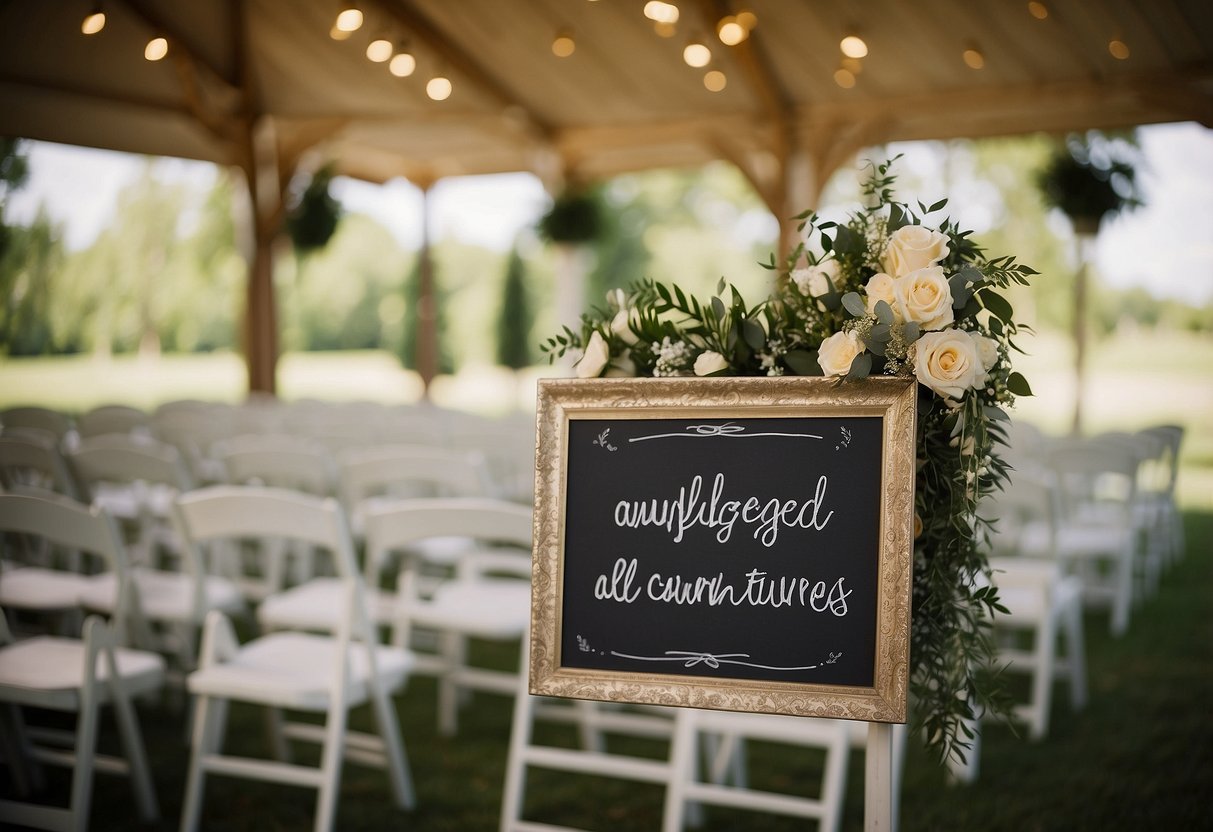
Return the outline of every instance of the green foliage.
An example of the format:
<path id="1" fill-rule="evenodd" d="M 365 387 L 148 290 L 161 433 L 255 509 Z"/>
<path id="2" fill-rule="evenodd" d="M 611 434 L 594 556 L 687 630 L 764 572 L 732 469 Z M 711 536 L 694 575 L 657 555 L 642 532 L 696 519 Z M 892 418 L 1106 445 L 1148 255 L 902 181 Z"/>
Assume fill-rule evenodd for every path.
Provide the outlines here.
<path id="1" fill-rule="evenodd" d="M 1011 371 L 1010 358 L 1021 330 L 1005 291 L 1025 284 L 1037 272 L 1008 256 L 991 258 L 948 216 L 929 226 L 925 220 L 946 208 L 946 199 L 913 208 L 893 199 L 892 161 L 872 166 L 864 188 L 865 206 L 843 222 L 825 221 L 808 211 L 797 218 L 803 241 L 787 256 L 777 293 L 754 306 L 721 277 L 706 303 L 676 285 L 640 279 L 626 292 L 610 293 L 607 306 L 585 314 L 577 331 L 565 327 L 542 346 L 553 358 L 575 349 L 586 354 L 577 368 L 580 377 L 631 372 L 643 376 L 825 374 L 844 381 L 879 374 L 915 377 L 919 381 L 919 430 L 915 512 L 921 530 L 914 541 L 914 560 L 911 686 L 918 720 L 934 752 L 962 757 L 970 742 L 964 725 L 979 712 L 1005 713 L 999 688 L 989 680 L 995 652 L 988 633 L 993 612 L 1001 609 L 996 592 L 974 579 L 988 572 L 985 522 L 976 513 L 980 498 L 1003 486 L 1009 471 L 996 450 L 1005 440 L 1006 406 L 1031 390 L 1023 376 Z M 606 345 L 606 358 L 588 344 Z"/>
<path id="2" fill-rule="evenodd" d="M 525 265 L 516 247 L 509 254 L 502 291 L 500 315 L 497 328 L 497 361 L 502 365 L 516 370 L 530 366 L 532 362 L 530 331 L 532 320 L 526 282 Z"/>
<path id="3" fill-rule="evenodd" d="M 341 217 L 341 205 L 330 193 L 330 187 L 333 176 L 333 168 L 331 164 L 323 167 L 310 177 L 306 185 L 288 211 L 286 218 L 286 229 L 299 255 L 306 255 L 326 246 L 336 230 Z"/>
<path id="4" fill-rule="evenodd" d="M 56 275 L 62 267 L 64 256 L 58 230 L 41 210 L 33 224 L 26 228 L 18 227 L 7 229 L 7 246 L 0 251 L 0 297 L 5 298 L 0 313 L 0 354 L 11 356 L 26 356 L 50 353 L 53 348 L 51 321 L 52 294 Z"/>
<path id="5" fill-rule="evenodd" d="M 1092 131 L 1085 136 L 1070 136 L 1039 175 L 1039 184 L 1049 204 L 1061 210 L 1084 230 L 1094 231 L 1104 217 L 1141 204 L 1135 181 L 1136 148 L 1132 143 L 1107 137 L 1097 131 Z"/>
<path id="6" fill-rule="evenodd" d="M 586 244 L 594 242 L 600 235 L 602 227 L 602 207 L 599 189 L 571 186 L 553 200 L 553 204 L 538 222 L 538 230 L 541 237 L 550 242 L 561 244 Z"/>

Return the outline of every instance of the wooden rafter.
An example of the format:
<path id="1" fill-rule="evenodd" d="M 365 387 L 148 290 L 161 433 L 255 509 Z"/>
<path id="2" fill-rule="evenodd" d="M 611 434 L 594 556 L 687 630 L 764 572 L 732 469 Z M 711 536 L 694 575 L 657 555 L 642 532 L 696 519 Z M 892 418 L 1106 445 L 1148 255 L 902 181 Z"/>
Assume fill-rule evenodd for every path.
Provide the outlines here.
<path id="1" fill-rule="evenodd" d="M 132 92 L 117 92 L 84 83 L 70 83 L 7 72 L 0 76 L 0 84 L 8 84 L 53 93 L 69 95 L 101 102 L 187 116 L 192 114 L 189 108 L 177 102 L 149 95 L 142 95 Z"/>
<path id="2" fill-rule="evenodd" d="M 539 140 L 551 142 L 556 134 L 556 126 L 537 113 L 516 94 L 499 81 L 498 77 L 437 28 L 427 17 L 406 0 L 369 0 L 372 4 L 391 17 L 460 74 L 504 108 L 513 108 L 523 114 Z"/>

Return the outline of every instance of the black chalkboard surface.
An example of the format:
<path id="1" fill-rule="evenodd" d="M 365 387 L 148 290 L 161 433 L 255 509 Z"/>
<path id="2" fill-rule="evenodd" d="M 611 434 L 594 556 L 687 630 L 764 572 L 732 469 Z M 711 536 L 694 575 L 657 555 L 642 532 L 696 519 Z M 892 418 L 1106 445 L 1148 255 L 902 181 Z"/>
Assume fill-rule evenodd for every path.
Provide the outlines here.
<path id="1" fill-rule="evenodd" d="M 911 379 L 876 378 L 840 386 L 827 379 L 748 379 L 542 380 L 539 394 L 530 691 L 544 695 L 885 721 L 904 721 L 907 683 L 916 393 Z"/>
<path id="2" fill-rule="evenodd" d="M 873 685 L 882 418 L 575 420 L 569 424 L 561 658 L 570 667 L 860 686 Z"/>

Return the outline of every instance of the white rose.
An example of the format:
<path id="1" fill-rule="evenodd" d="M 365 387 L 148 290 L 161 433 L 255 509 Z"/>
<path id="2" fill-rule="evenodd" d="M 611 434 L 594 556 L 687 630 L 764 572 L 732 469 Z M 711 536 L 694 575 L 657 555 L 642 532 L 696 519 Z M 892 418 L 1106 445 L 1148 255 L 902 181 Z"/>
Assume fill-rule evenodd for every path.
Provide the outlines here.
<path id="1" fill-rule="evenodd" d="M 894 313 L 895 318 L 900 319 L 899 309 L 896 296 L 894 279 L 885 273 L 877 273 L 870 278 L 865 286 L 867 297 L 867 311 L 869 315 L 875 314 L 876 303 L 883 300 L 890 306 Z"/>
<path id="2" fill-rule="evenodd" d="M 994 366 L 998 359 L 999 343 L 993 339 L 982 336 L 974 335 L 978 345 L 978 352 L 984 370 L 988 372 Z"/>
<path id="3" fill-rule="evenodd" d="M 600 376 L 610 360 L 609 346 L 599 331 L 595 330 L 592 334 L 582 357 L 575 365 L 576 374 L 578 378 L 594 378 Z"/>
<path id="4" fill-rule="evenodd" d="M 610 326 L 611 332 L 629 345 L 637 344 L 638 338 L 632 330 L 630 325 L 631 321 L 631 313 L 625 308 L 621 308 L 616 314 L 612 320 Z"/>
<path id="5" fill-rule="evenodd" d="M 694 372 L 696 376 L 706 376 L 729 368 L 729 363 L 724 356 L 717 352 L 713 351 L 705 351 L 698 356 L 694 363 Z"/>
<path id="6" fill-rule="evenodd" d="M 831 259 L 813 266 L 794 270 L 790 276 L 802 295 L 818 298 L 824 297 L 837 289 L 840 269 L 838 262 Z M 819 303 L 819 307 L 825 307 Z"/>
<path id="7" fill-rule="evenodd" d="M 835 333 L 824 340 L 819 349 L 818 362 L 826 376 L 844 375 L 849 372 L 852 363 L 855 357 L 867 349 L 862 341 L 854 331 L 841 331 Z"/>
<path id="8" fill-rule="evenodd" d="M 907 273 L 893 281 L 897 311 L 904 321 L 918 322 L 923 330 L 938 330 L 952 324 L 954 320 L 953 303 L 950 287 L 941 266 L 932 266 Z"/>
<path id="9" fill-rule="evenodd" d="M 882 262 L 885 272 L 896 277 L 937 264 L 949 254 L 948 237 L 940 232 L 918 225 L 908 225 L 898 229 L 890 236 Z"/>
<path id="10" fill-rule="evenodd" d="M 917 380 L 940 395 L 958 400 L 969 390 L 983 384 L 986 376 L 978 350 L 977 335 L 963 331 L 953 329 L 940 332 L 927 332 L 914 344 L 914 367 Z"/>
<path id="11" fill-rule="evenodd" d="M 606 299 L 611 308 L 618 310 L 625 309 L 627 305 L 627 294 L 623 289 L 619 288 L 609 290 L 606 294 Z"/>

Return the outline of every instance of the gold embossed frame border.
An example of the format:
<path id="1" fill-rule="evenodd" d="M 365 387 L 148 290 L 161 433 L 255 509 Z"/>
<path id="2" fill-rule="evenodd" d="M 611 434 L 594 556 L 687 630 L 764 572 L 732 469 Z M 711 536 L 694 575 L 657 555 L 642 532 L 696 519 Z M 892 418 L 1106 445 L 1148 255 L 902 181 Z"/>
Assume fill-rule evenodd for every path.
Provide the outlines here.
<path id="1" fill-rule="evenodd" d="M 534 543 L 529 678 L 531 694 L 607 701 L 904 723 L 907 703 L 916 425 L 916 386 L 913 380 L 883 376 L 841 383 L 821 378 L 747 378 L 541 379 L 538 393 Z M 588 668 L 562 663 L 562 627 L 570 423 L 577 420 L 730 419 L 865 417 L 881 417 L 878 556 L 874 663 L 871 687 Z"/>

